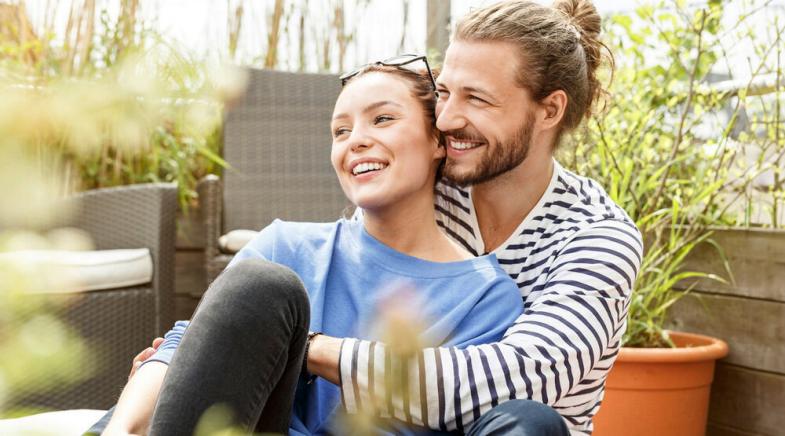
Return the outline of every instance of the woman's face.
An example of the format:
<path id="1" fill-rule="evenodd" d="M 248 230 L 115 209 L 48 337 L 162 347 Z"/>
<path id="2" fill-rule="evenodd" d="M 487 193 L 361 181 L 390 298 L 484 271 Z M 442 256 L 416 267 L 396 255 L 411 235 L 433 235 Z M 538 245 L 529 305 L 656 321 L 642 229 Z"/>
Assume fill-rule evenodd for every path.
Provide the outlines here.
<path id="1" fill-rule="evenodd" d="M 343 90 L 336 103 L 331 124 L 333 141 L 331 160 L 345 194 L 356 205 L 368 211 L 394 206 L 421 196 L 432 197 L 436 168 L 445 154 L 444 148 L 439 146 L 435 132 L 426 120 L 423 106 L 412 94 L 406 80 L 384 72 L 369 72 L 351 80 Z"/>

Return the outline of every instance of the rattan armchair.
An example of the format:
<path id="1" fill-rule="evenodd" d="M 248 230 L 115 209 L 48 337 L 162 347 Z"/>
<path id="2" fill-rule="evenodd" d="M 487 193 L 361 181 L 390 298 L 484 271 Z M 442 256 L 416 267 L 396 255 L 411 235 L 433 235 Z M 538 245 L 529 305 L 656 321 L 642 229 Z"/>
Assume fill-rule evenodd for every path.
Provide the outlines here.
<path id="1" fill-rule="evenodd" d="M 223 270 L 234 254 L 222 253 L 218 243 L 219 237 L 229 231 L 239 229 L 260 230 L 275 218 L 298 221 L 334 221 L 340 217 L 348 203 L 340 188 L 330 162 L 331 137 L 329 127 L 334 104 L 340 91 L 340 82 L 337 76 L 325 74 L 305 74 L 251 69 L 249 73 L 249 85 L 244 98 L 226 114 L 223 132 L 224 138 L 224 157 L 231 167 L 223 171 L 222 177 L 209 176 L 199 182 L 198 191 L 206 228 L 206 267 L 208 284 Z"/>
<path id="2" fill-rule="evenodd" d="M 47 299 L 65 304 L 54 304 L 55 314 L 82 335 L 91 352 L 88 358 L 94 370 L 86 380 L 67 386 L 46 386 L 42 389 L 13 392 L 10 403 L 14 406 L 42 407 L 48 409 L 107 408 L 115 403 L 123 386 L 126 382 L 131 360 L 138 352 L 148 346 L 153 338 L 164 333 L 170 327 L 173 320 L 175 224 L 177 205 L 177 189 L 175 184 L 143 184 L 122 187 L 99 189 L 82 193 L 68 199 L 74 213 L 56 223 L 56 227 L 70 226 L 86 231 L 91 237 L 98 250 L 125 248 L 149 248 L 152 257 L 153 274 L 151 283 L 131 287 L 85 292 L 74 299 L 73 294 L 44 294 Z M 85 368 L 73 368 L 75 374 Z"/>

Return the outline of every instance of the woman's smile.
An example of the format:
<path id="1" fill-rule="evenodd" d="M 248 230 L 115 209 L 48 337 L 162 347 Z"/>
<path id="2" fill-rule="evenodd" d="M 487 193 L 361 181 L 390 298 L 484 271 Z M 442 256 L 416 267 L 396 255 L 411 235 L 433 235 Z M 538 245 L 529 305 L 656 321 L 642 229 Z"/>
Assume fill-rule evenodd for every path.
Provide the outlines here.
<path id="1" fill-rule="evenodd" d="M 374 177 L 380 172 L 385 170 L 390 165 L 387 161 L 371 158 L 362 158 L 351 162 L 349 166 L 350 172 L 354 178 L 359 181 L 369 180 L 369 179 Z"/>

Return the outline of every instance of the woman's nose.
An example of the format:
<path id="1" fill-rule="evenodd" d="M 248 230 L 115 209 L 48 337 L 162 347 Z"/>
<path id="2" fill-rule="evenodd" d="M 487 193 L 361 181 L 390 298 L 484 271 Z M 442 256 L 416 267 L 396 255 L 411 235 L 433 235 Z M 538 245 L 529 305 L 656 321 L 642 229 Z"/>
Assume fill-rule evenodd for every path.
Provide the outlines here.
<path id="1" fill-rule="evenodd" d="M 372 147 L 372 141 L 370 137 L 361 129 L 356 129 L 352 131 L 350 139 L 350 150 L 356 152 Z"/>

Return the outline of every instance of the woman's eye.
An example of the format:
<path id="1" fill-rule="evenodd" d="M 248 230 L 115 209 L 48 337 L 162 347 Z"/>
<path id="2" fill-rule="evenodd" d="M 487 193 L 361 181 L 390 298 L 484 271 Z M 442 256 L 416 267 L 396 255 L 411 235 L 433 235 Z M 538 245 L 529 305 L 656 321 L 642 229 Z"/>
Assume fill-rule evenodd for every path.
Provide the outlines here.
<path id="1" fill-rule="evenodd" d="M 484 104 L 488 104 L 489 103 L 485 100 L 479 97 L 472 95 L 470 95 L 468 99 L 478 103 Z"/>
<path id="2" fill-rule="evenodd" d="M 380 115 L 375 118 L 374 121 L 375 124 L 383 123 L 384 122 L 393 120 L 394 118 L 390 116 L 386 115 Z"/>
<path id="3" fill-rule="evenodd" d="M 350 130 L 347 128 L 342 128 L 344 127 L 335 129 L 333 133 L 334 137 L 338 137 L 343 135 L 349 133 Z"/>

